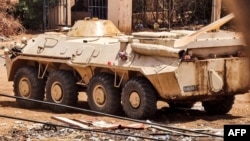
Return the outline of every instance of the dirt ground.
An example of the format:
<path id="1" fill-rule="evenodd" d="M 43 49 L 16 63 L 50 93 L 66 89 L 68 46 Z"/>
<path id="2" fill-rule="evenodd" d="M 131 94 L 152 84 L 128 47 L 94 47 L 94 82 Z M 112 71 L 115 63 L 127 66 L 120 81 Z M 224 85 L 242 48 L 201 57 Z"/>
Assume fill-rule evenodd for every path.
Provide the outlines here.
<path id="1" fill-rule="evenodd" d="M 250 124 L 250 94 L 247 93 L 236 96 L 235 104 L 231 110 L 227 115 L 214 116 L 208 115 L 204 111 L 200 103 L 196 103 L 191 110 L 183 109 L 170 109 L 166 103 L 162 102 L 157 103 L 159 109 L 155 117 L 150 120 L 164 124 L 182 128 L 191 129 L 206 129 L 210 128 L 217 129 L 223 129 L 223 126 L 227 124 Z M 3 97 L 0 96 L 0 115 L 4 115 L 23 118 L 26 119 L 36 120 L 46 122 L 58 123 L 50 116 L 61 116 L 70 118 L 81 119 L 92 119 L 97 118 L 101 120 L 117 122 L 125 122 L 121 120 L 108 117 L 94 115 L 90 115 L 86 113 L 81 112 L 60 114 L 52 113 L 48 108 L 44 107 L 34 110 L 23 109 L 19 108 L 14 99 Z M 4 59 L 0 57 L 0 94 L 6 94 L 13 95 L 13 82 L 8 82 L 7 77 L 6 69 L 4 65 Z M 0 136 L 6 134 L 18 124 L 19 120 L 11 119 L 0 117 Z M 87 96 L 82 92 L 79 96 L 80 99 L 79 106 L 87 109 L 89 108 L 85 100 Z M 29 122 L 23 122 L 23 124 L 29 125 L 34 124 Z M 1 49 L 0 54 L 3 53 Z"/>

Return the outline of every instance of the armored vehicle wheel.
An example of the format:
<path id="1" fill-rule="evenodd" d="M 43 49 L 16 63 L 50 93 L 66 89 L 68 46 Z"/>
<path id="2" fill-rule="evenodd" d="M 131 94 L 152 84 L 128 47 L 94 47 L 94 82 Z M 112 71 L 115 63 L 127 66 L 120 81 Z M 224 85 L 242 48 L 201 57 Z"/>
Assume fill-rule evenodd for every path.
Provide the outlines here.
<path id="1" fill-rule="evenodd" d="M 138 119 L 143 119 L 148 118 L 152 116 L 156 113 L 157 107 L 156 108 L 157 98 L 157 93 L 156 91 L 150 82 L 146 79 L 142 77 L 135 77 L 128 81 L 125 85 L 122 92 L 122 103 L 123 109 L 126 115 L 131 118 Z"/>
<path id="2" fill-rule="evenodd" d="M 202 104 L 206 112 L 208 112 L 210 114 L 216 115 L 225 114 L 227 113 L 231 110 L 233 103 L 234 105 L 234 101 L 235 97 L 233 96 L 225 96 L 218 100 L 208 101 L 206 101 L 202 102 Z"/>
<path id="3" fill-rule="evenodd" d="M 44 79 L 38 79 L 38 72 L 36 68 L 28 66 L 18 69 L 14 77 L 14 90 L 15 96 L 16 96 L 29 99 L 40 100 L 42 101 L 44 99 L 45 87 L 45 83 Z M 40 103 L 31 101 L 27 101 L 19 99 L 16 99 L 16 101 L 20 107 L 27 108 L 35 108 L 39 107 Z"/>
<path id="4" fill-rule="evenodd" d="M 59 104 L 71 106 L 75 106 L 77 104 L 78 98 L 78 94 L 76 82 L 75 78 L 71 72 L 62 70 L 56 70 L 50 74 L 46 83 L 46 98 L 48 102 L 51 102 Z M 61 113 L 69 111 L 69 109 L 64 107 L 58 106 L 50 105 L 50 109 L 55 112 Z"/>
<path id="5" fill-rule="evenodd" d="M 121 93 L 119 88 L 115 88 L 114 85 L 114 76 L 110 74 L 106 73 L 99 73 L 92 78 L 90 82 L 87 90 L 88 96 L 88 103 L 91 109 L 97 111 L 106 113 L 111 114 L 117 114 L 121 112 Z"/>
<path id="6" fill-rule="evenodd" d="M 194 104 L 194 102 L 185 103 L 179 102 L 168 102 L 170 108 L 192 108 Z"/>

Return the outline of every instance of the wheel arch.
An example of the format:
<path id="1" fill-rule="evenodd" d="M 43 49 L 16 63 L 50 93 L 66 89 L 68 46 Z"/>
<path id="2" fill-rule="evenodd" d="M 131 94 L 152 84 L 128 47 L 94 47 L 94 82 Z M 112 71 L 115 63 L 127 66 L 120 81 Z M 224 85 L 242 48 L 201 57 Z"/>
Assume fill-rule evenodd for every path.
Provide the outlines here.
<path id="1" fill-rule="evenodd" d="M 14 76 L 17 70 L 22 67 L 25 66 L 31 66 L 36 68 L 39 69 L 39 64 L 41 64 L 41 67 L 45 68 L 46 68 L 46 72 L 46 73 L 50 73 L 54 71 L 59 69 L 64 70 L 74 71 L 78 73 L 79 74 L 73 67 L 65 63 L 57 62 L 44 61 L 34 60 L 19 59 L 15 61 L 14 61 L 9 68 L 8 73 L 8 79 L 9 81 L 13 81 L 14 80 Z M 48 64 L 47 69 L 46 67 L 47 63 Z"/>
<path id="2" fill-rule="evenodd" d="M 143 75 L 140 71 L 128 70 L 128 69 L 112 68 L 107 68 L 95 67 L 97 68 L 92 68 L 93 70 L 93 74 L 92 78 L 95 74 L 102 73 L 106 73 L 111 74 L 115 76 L 116 76 L 117 80 L 117 81 L 121 81 L 122 82 L 118 82 L 122 85 L 123 85 L 130 79 L 134 77 L 140 76 L 144 77 L 148 79 L 148 78 Z"/>
<path id="3" fill-rule="evenodd" d="M 14 79 L 15 74 L 19 68 L 23 67 L 24 66 L 30 65 L 31 66 L 35 66 L 35 61 L 31 61 L 20 59 L 15 61 L 11 64 L 11 65 L 7 71 L 8 71 L 8 79 L 9 81 L 13 81 Z"/>
<path id="4" fill-rule="evenodd" d="M 114 71 L 110 70 L 112 69 L 106 68 L 97 67 L 93 68 L 94 75 L 95 74 L 105 72 L 105 73 L 114 74 Z"/>

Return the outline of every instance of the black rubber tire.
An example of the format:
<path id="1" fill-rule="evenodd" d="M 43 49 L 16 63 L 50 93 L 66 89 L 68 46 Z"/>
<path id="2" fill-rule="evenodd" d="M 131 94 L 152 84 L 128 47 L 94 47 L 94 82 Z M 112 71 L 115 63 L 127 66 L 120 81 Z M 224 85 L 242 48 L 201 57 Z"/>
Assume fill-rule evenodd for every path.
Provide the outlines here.
<path id="1" fill-rule="evenodd" d="M 76 80 L 72 72 L 63 70 L 57 70 L 53 72 L 49 75 L 49 76 L 46 83 L 46 100 L 49 102 L 70 106 L 76 106 L 76 105 L 78 101 L 78 93 L 77 89 Z M 66 107 L 59 106 L 49 105 L 49 108 L 54 112 L 60 113 L 64 113 L 70 111 L 70 109 Z M 59 96 L 57 99 L 56 96 Z"/>
<path id="2" fill-rule="evenodd" d="M 125 85 L 122 92 L 122 103 L 123 109 L 125 113 L 129 118 L 138 119 L 144 119 L 152 117 L 156 113 L 157 109 L 157 105 L 156 107 L 157 101 L 157 93 L 155 89 L 152 85 L 146 78 L 142 77 L 135 77 L 131 79 L 125 84 Z M 132 94 L 136 94 L 136 99 L 138 99 L 137 103 L 135 104 L 138 106 L 133 106 L 130 101 Z"/>
<path id="3" fill-rule="evenodd" d="M 210 114 L 213 115 L 222 115 L 228 113 L 231 109 L 234 103 L 235 97 L 233 96 L 225 96 L 220 98 L 219 99 L 219 100 L 208 101 L 204 101 L 202 102 L 202 106 L 203 106 L 205 111 Z"/>
<path id="4" fill-rule="evenodd" d="M 100 73 L 93 76 L 93 78 L 91 80 L 87 89 L 88 99 L 88 103 L 90 107 L 90 109 L 96 111 L 115 115 L 120 114 L 122 109 L 121 104 L 121 91 L 119 88 L 115 88 L 114 85 L 114 77 L 112 74 L 104 73 Z M 101 100 L 99 101 L 97 101 L 99 96 Z"/>
<path id="5" fill-rule="evenodd" d="M 170 108 L 188 108 L 189 109 L 193 107 L 194 103 L 195 102 L 187 102 L 189 103 L 185 102 L 168 102 Z"/>
<path id="6" fill-rule="evenodd" d="M 21 97 L 24 98 L 38 100 L 42 101 L 44 100 L 45 88 L 45 80 L 43 79 L 39 79 L 38 76 L 38 70 L 35 68 L 30 66 L 26 66 L 17 70 L 14 77 L 14 84 L 13 84 L 15 96 Z M 33 109 L 37 108 L 42 104 L 38 102 L 29 101 L 18 99 L 16 99 L 16 101 L 20 107 L 24 108 Z"/>

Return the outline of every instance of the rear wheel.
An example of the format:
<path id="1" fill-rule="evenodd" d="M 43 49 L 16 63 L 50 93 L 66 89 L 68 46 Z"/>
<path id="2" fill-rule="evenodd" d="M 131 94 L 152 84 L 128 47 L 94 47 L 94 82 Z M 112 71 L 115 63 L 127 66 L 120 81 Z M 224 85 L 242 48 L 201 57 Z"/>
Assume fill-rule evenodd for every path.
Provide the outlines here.
<path id="1" fill-rule="evenodd" d="M 69 71 L 60 70 L 56 70 L 50 74 L 46 83 L 46 98 L 48 102 L 50 102 L 65 105 L 70 106 L 74 106 L 77 104 L 78 98 L 78 94 L 76 82 L 74 75 Z M 55 112 L 61 113 L 69 111 L 69 109 L 65 107 L 59 106 L 49 105 L 50 109 Z"/>
<path id="2" fill-rule="evenodd" d="M 21 97 L 24 98 L 38 100 L 42 101 L 44 98 L 45 88 L 45 83 L 44 79 L 38 79 L 38 72 L 36 68 L 28 66 L 18 69 L 14 77 L 14 90 L 15 96 Z M 16 99 L 16 101 L 20 107 L 27 108 L 35 108 L 39 107 L 40 103 L 36 102 L 23 100 L 19 99 Z"/>
<path id="3" fill-rule="evenodd" d="M 202 104 L 204 108 L 207 113 L 215 115 L 219 115 L 228 113 L 231 109 L 234 103 L 234 101 L 235 97 L 233 96 L 225 96 L 218 99 L 219 100 L 207 101 L 203 101 Z"/>
<path id="4" fill-rule="evenodd" d="M 88 103 L 90 107 L 92 110 L 110 114 L 117 114 L 121 112 L 121 93 L 119 88 L 115 88 L 114 85 L 114 76 L 110 74 L 106 73 L 99 73 L 92 78 L 89 84 L 87 92 L 88 94 Z"/>
<path id="5" fill-rule="evenodd" d="M 135 77 L 128 81 L 125 85 L 122 92 L 122 103 L 123 109 L 126 115 L 131 118 L 138 119 L 143 119 L 148 118 L 152 116 L 156 113 L 157 109 L 156 105 L 157 101 L 157 93 L 153 86 L 152 85 L 146 78 L 142 77 Z"/>

